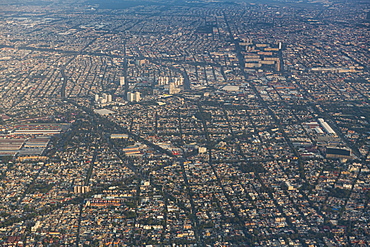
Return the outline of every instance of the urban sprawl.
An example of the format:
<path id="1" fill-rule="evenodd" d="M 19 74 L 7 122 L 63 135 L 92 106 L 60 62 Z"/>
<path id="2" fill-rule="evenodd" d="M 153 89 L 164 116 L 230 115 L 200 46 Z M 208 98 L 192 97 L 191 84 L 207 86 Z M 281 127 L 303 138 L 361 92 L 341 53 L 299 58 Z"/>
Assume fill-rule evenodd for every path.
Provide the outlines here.
<path id="1" fill-rule="evenodd" d="M 354 0 L 222 2 L 210 1 L 68 1 L 24 1 L 2 0 L 0 7 L 0 246 L 303 246 L 370 246 L 370 74 L 370 2 Z"/>

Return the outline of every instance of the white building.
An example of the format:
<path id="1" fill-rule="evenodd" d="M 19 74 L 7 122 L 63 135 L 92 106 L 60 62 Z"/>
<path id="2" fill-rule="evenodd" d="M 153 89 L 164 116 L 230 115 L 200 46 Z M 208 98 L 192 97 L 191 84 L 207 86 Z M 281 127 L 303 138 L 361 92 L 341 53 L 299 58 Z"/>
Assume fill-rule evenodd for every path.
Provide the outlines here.
<path id="1" fill-rule="evenodd" d="M 134 97 L 134 93 L 130 92 L 128 92 L 127 95 L 127 100 L 130 102 L 134 102 L 135 101 Z"/>
<path id="2" fill-rule="evenodd" d="M 126 85 L 125 84 L 125 77 L 120 77 L 120 86 Z"/>
<path id="3" fill-rule="evenodd" d="M 139 92 L 128 92 L 127 95 L 127 100 L 130 102 L 139 102 L 141 99 L 141 93 Z"/>
<path id="4" fill-rule="evenodd" d="M 141 93 L 139 92 L 135 92 L 134 95 L 134 100 L 137 102 L 141 100 Z"/>

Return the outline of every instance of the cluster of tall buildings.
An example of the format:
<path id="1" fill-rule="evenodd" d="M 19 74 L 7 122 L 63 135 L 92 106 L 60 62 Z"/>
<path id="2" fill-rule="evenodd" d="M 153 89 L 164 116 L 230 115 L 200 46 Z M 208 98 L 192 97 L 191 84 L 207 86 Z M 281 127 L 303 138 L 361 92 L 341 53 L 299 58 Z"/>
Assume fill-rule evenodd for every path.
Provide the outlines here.
<path id="1" fill-rule="evenodd" d="M 102 95 L 98 94 L 95 95 L 95 103 L 99 105 L 104 105 L 113 102 L 113 99 L 111 94 L 103 93 Z M 133 92 L 129 92 L 126 94 L 126 98 L 128 102 L 137 102 L 141 101 L 141 93 L 137 91 Z"/>
<path id="2" fill-rule="evenodd" d="M 283 47 L 282 41 L 276 44 L 272 45 L 273 44 L 257 43 L 254 42 L 250 39 L 246 39 L 239 43 L 240 46 L 245 47 L 244 58 L 245 64 L 245 68 L 249 69 L 256 68 L 261 69 L 271 67 L 278 72 L 281 71 L 281 63 L 280 54 Z"/>
<path id="3" fill-rule="evenodd" d="M 136 91 L 137 92 L 128 92 L 127 95 L 127 101 L 132 102 L 139 102 L 141 99 L 141 93 Z"/>
<path id="4" fill-rule="evenodd" d="M 90 192 L 90 188 L 91 187 L 87 186 L 77 185 L 79 186 L 74 186 L 74 193 L 77 194 L 83 194 L 89 192 Z"/>
<path id="5" fill-rule="evenodd" d="M 105 104 L 111 102 L 112 102 L 112 95 L 105 93 L 104 92 L 101 96 L 98 94 L 95 95 L 95 102 L 101 104 Z"/>
<path id="6" fill-rule="evenodd" d="M 183 77 L 178 77 L 180 78 L 174 77 L 176 78 L 171 78 L 167 76 L 160 76 L 162 77 L 158 77 L 157 81 L 158 85 L 168 85 L 172 83 L 177 86 L 183 85 L 184 79 Z"/>

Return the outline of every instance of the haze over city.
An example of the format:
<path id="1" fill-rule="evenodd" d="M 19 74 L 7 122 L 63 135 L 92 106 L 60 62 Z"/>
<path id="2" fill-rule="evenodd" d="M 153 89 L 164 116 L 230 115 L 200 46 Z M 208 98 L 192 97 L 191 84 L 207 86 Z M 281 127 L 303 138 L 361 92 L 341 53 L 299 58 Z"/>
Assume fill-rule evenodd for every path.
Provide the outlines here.
<path id="1" fill-rule="evenodd" d="M 264 0 L 260 1 L 164 0 L 127 1 L 115 0 L 1 0 L 0 6 L 0 167 L 0 246 L 143 246 L 150 247 L 191 246 L 300 246 L 305 247 L 370 246 L 369 204 L 370 196 L 370 72 L 370 2 L 365 0 Z"/>

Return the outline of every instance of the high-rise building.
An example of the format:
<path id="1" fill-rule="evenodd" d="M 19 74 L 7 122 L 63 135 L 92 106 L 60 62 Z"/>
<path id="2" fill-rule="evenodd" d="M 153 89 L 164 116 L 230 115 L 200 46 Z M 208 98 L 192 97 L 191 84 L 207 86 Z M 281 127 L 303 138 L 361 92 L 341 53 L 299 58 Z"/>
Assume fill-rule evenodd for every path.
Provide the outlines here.
<path id="1" fill-rule="evenodd" d="M 184 79 L 183 77 L 178 77 L 180 78 L 175 78 L 174 80 L 174 84 L 177 85 L 183 85 Z"/>
<path id="2" fill-rule="evenodd" d="M 112 95 L 105 93 L 103 93 L 101 97 L 99 96 L 101 95 L 97 94 L 95 96 L 95 101 L 96 103 L 100 103 L 103 104 L 108 103 L 112 101 Z"/>
<path id="3" fill-rule="evenodd" d="M 90 192 L 90 187 L 88 186 L 76 185 L 78 186 L 74 186 L 74 193 L 77 194 L 83 194 L 89 192 Z"/>
<path id="4" fill-rule="evenodd" d="M 128 92 L 127 95 L 127 101 L 132 102 L 137 102 L 141 100 L 141 93 L 139 92 Z"/>
<path id="5" fill-rule="evenodd" d="M 108 94 L 107 97 L 107 102 L 112 102 L 112 95 Z"/>
<path id="6" fill-rule="evenodd" d="M 125 84 L 125 77 L 120 77 L 120 86 L 126 85 Z"/>
<path id="7" fill-rule="evenodd" d="M 135 92 L 134 95 L 134 100 L 137 102 L 141 100 L 141 93 L 139 92 Z"/>
<path id="8" fill-rule="evenodd" d="M 164 76 L 160 76 L 162 77 L 159 77 L 157 82 L 159 86 L 160 85 L 167 85 L 169 82 L 169 77 Z"/>
<path id="9" fill-rule="evenodd" d="M 135 100 L 134 97 L 134 93 L 130 92 L 128 92 L 127 95 L 127 101 L 132 102 L 136 101 Z"/>

